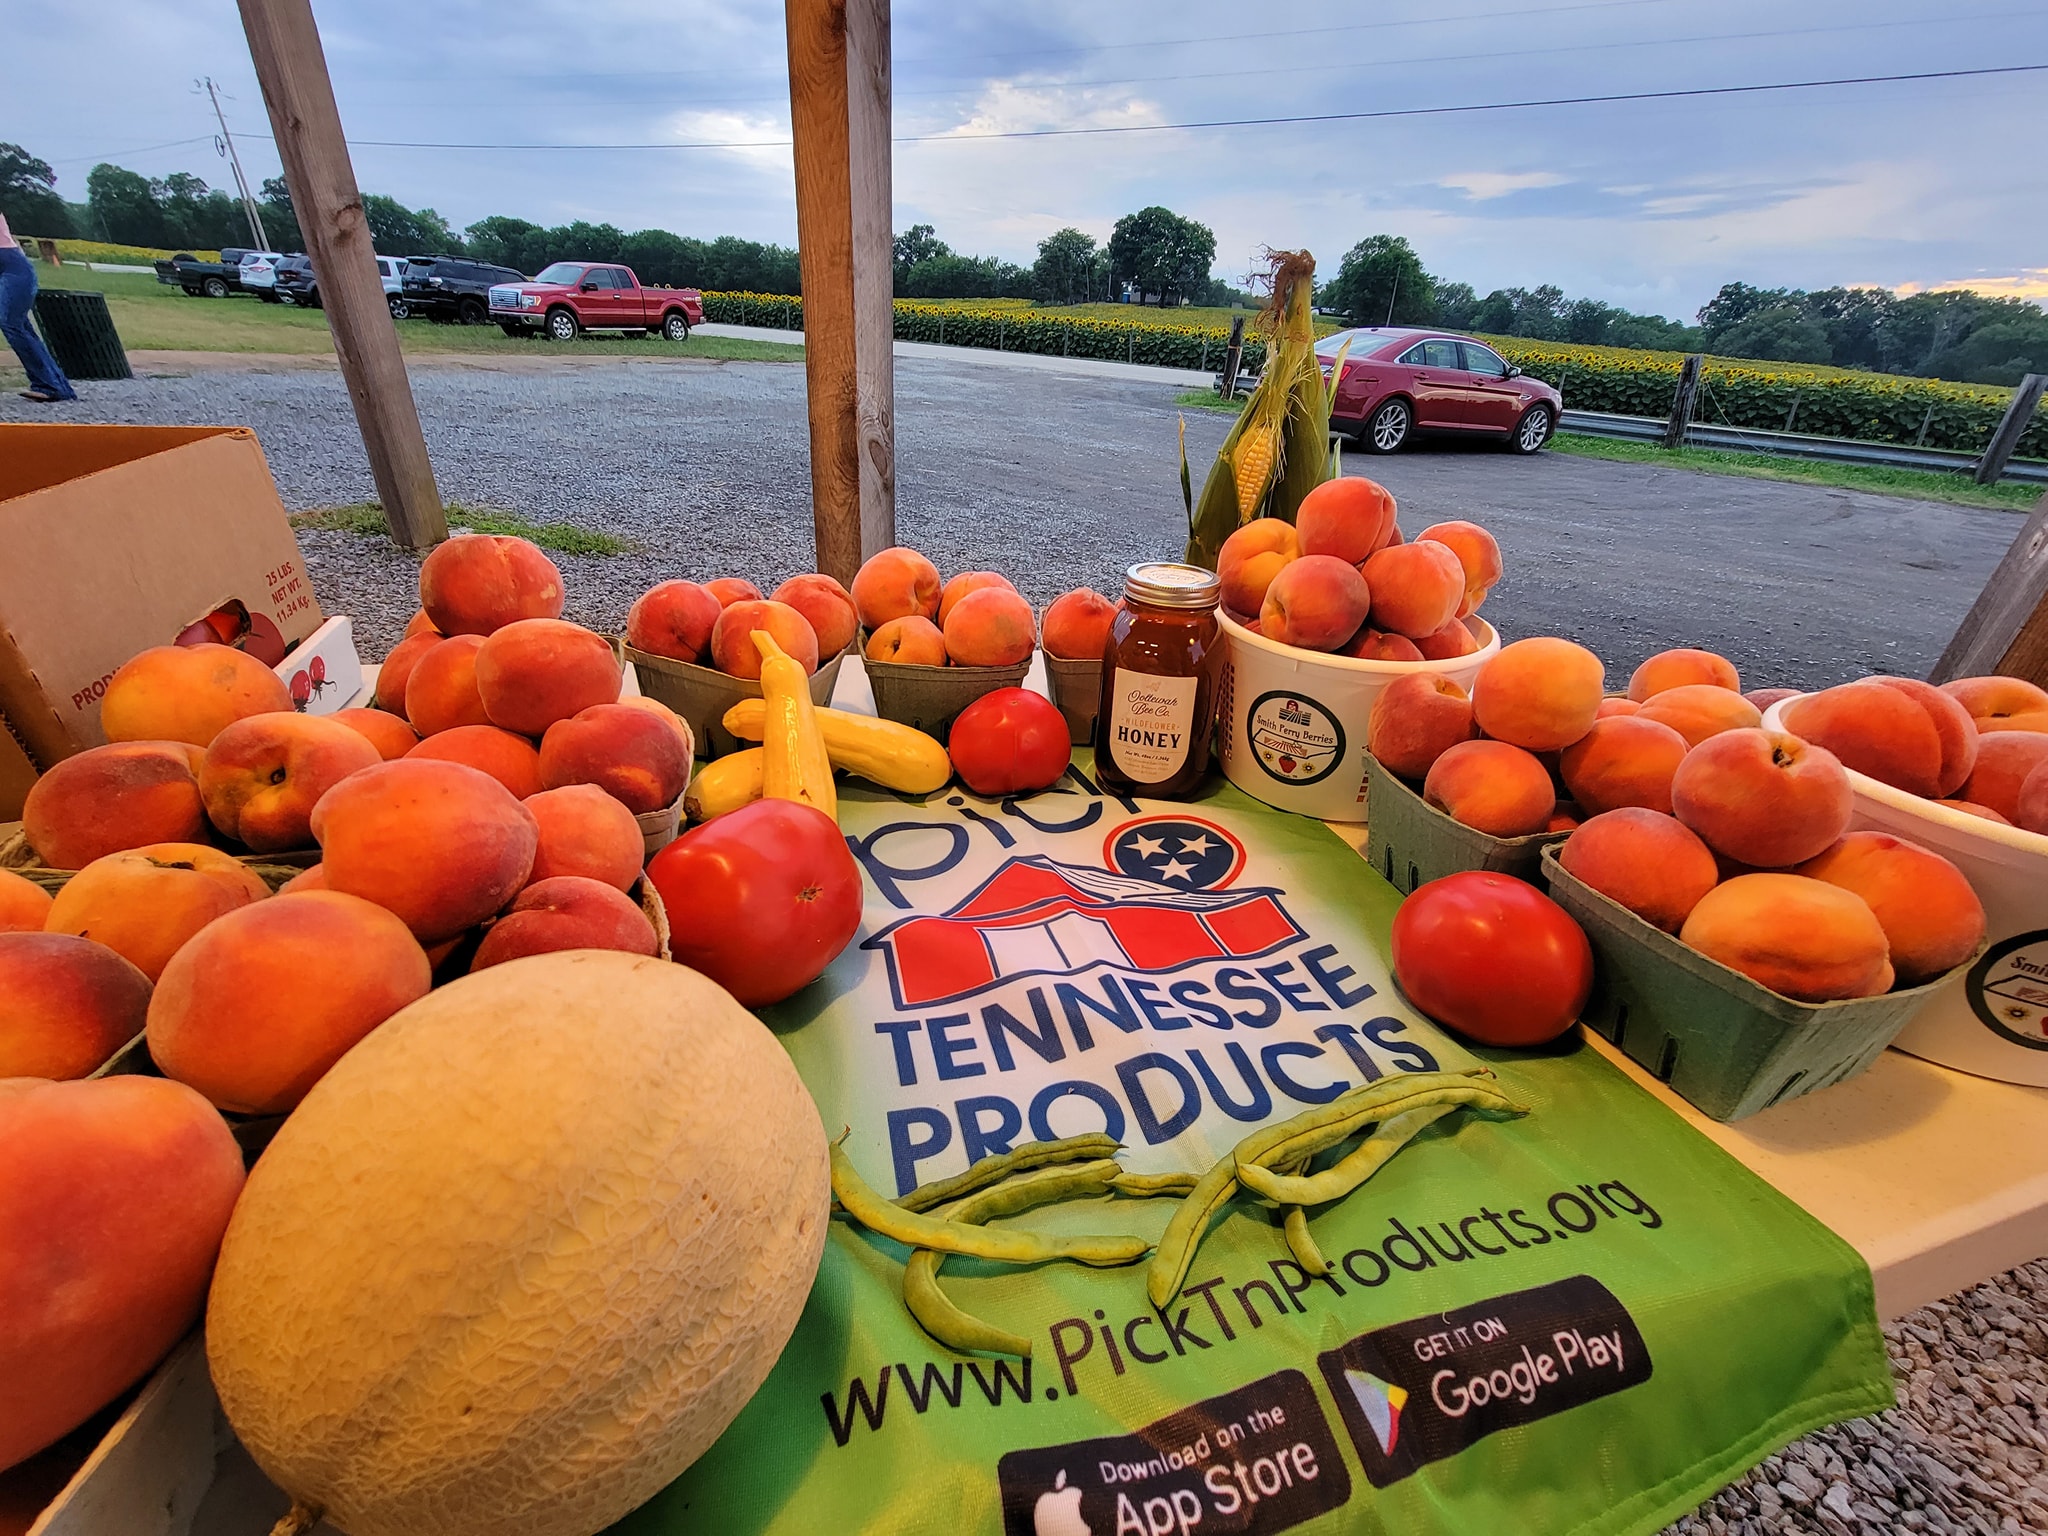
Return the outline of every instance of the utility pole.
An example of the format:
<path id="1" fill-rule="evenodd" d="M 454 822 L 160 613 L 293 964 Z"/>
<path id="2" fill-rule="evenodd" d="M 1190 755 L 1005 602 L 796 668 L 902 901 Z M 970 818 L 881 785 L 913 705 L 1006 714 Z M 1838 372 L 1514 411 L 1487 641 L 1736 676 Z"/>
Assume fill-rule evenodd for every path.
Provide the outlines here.
<path id="1" fill-rule="evenodd" d="M 226 124 L 216 85 L 210 76 L 198 82 L 207 91 L 215 109 L 226 154 L 229 159 L 240 197 L 257 250 L 269 250 L 269 245 L 255 201 L 250 192 L 247 180 L 242 169 L 234 142 Z"/>

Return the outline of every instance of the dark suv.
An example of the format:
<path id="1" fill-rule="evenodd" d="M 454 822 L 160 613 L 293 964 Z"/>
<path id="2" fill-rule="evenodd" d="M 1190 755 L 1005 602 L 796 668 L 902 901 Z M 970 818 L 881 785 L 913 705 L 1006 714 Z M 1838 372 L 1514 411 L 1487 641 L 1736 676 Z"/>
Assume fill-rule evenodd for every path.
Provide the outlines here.
<path id="1" fill-rule="evenodd" d="M 525 283 L 525 275 L 509 268 L 472 259 L 446 256 L 413 257 L 408 264 L 402 288 L 410 313 L 444 323 L 483 324 L 489 319 L 489 293 L 492 285 Z"/>

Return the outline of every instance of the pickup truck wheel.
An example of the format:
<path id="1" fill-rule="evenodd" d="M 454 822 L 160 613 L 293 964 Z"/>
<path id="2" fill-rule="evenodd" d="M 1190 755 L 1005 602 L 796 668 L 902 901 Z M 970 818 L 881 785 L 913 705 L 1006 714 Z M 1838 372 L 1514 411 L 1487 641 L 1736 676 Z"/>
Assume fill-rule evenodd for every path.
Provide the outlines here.
<path id="1" fill-rule="evenodd" d="M 668 341 L 678 343 L 687 341 L 690 333 L 690 327 L 686 316 L 679 311 L 671 311 L 664 319 L 661 332 Z"/>
<path id="2" fill-rule="evenodd" d="M 205 279 L 202 285 L 204 296 L 211 298 L 224 298 L 228 296 L 229 290 L 225 278 L 213 276 Z"/>
<path id="3" fill-rule="evenodd" d="M 574 312 L 565 307 L 558 307 L 548 312 L 546 319 L 546 334 L 550 340 L 561 342 L 575 341 L 582 329 Z"/>

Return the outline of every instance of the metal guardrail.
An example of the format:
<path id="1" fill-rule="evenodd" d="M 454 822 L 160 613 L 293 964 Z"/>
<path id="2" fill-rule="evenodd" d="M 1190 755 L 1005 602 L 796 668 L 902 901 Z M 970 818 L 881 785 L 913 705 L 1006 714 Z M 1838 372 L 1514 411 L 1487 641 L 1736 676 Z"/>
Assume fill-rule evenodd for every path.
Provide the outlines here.
<path id="1" fill-rule="evenodd" d="M 1732 428 L 1693 421 L 1686 430 L 1686 446 L 1769 454 L 1813 460 L 1968 474 L 1974 470 L 1979 456 L 1966 452 L 1849 440 L 1761 429 Z M 1621 440 L 1658 441 L 1664 436 L 1666 419 L 1564 410 L 1558 430 Z M 2015 482 L 2048 484 L 2048 461 L 2012 459 L 2007 465 L 2001 479 Z"/>

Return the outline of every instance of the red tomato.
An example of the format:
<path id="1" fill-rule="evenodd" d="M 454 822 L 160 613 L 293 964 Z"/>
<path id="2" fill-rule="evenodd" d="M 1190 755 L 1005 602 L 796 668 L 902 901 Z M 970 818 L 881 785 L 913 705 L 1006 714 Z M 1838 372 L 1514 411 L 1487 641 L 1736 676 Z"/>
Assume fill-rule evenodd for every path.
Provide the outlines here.
<path id="1" fill-rule="evenodd" d="M 668 912 L 672 957 L 714 979 L 749 1008 L 781 1001 L 815 980 L 852 939 L 859 925 L 863 901 L 860 871 L 837 824 L 821 811 L 789 800 L 762 799 L 686 833 L 655 854 L 646 869 Z"/>
<path id="2" fill-rule="evenodd" d="M 1510 876 L 1486 872 L 1464 872 L 1426 883 L 1404 900 L 1392 925 L 1392 958 L 1396 980 L 1413 1004 L 1434 1020 L 1489 1046 L 1531 1046 L 1550 1040 L 1569 1028 L 1585 1005 L 1592 983 L 1592 951 L 1583 930 L 1562 908 L 1536 888 Z"/>
<path id="3" fill-rule="evenodd" d="M 995 796 L 1046 789 L 1060 778 L 1071 760 L 1070 733 L 1064 716 L 1045 696 L 1020 686 L 990 692 L 967 707 L 953 722 L 948 742 L 948 752 L 962 781 L 978 795 Z"/>

